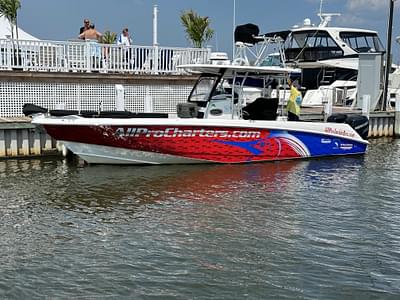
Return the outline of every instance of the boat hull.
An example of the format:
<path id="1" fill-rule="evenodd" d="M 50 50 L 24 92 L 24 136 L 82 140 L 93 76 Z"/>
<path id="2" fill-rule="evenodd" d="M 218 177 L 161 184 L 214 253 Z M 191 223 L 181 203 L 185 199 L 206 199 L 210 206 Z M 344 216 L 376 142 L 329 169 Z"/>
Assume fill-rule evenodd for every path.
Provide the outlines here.
<path id="1" fill-rule="evenodd" d="M 108 164 L 165 164 L 210 163 L 243 163 L 340 155 L 364 154 L 367 148 L 367 142 L 350 136 L 355 134 L 351 128 L 344 130 L 340 128 L 323 127 L 321 131 L 311 130 L 269 128 L 265 126 L 246 126 L 188 125 L 171 124 L 167 125 L 147 125 L 139 124 L 119 125 L 73 125 L 43 124 L 49 135 L 64 143 L 66 147 L 89 163 Z M 305 122 L 298 122 L 300 127 Z M 342 123 L 335 126 L 344 126 Z"/>

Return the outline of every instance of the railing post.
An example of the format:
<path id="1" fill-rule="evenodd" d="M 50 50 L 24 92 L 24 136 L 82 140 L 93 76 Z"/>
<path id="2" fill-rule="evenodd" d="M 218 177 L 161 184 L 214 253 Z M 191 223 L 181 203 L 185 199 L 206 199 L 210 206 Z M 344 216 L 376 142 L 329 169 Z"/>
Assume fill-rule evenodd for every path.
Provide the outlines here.
<path id="1" fill-rule="evenodd" d="M 90 42 L 87 42 L 86 40 L 85 45 L 86 62 L 86 68 L 87 72 L 91 72 L 91 47 Z"/>
<path id="2" fill-rule="evenodd" d="M 7 39 L 7 48 L 6 46 L 7 52 L 7 66 L 9 70 L 12 70 L 12 41 L 9 39 Z"/>
<path id="3" fill-rule="evenodd" d="M 153 64 L 152 68 L 151 73 L 156 74 L 160 73 L 159 72 L 159 46 L 155 45 L 156 46 L 153 46 L 154 55 L 153 58 Z"/>
<path id="4" fill-rule="evenodd" d="M 208 46 L 207 49 L 206 56 L 207 56 L 205 61 L 203 62 L 206 63 L 210 60 L 210 59 L 212 51 L 212 47 L 210 46 Z"/>

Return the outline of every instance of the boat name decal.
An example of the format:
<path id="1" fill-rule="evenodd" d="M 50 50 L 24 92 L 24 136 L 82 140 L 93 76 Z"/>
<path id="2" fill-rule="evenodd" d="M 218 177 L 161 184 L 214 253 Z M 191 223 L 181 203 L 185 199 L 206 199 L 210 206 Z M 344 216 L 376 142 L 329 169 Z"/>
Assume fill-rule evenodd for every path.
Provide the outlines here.
<path id="1" fill-rule="evenodd" d="M 355 134 L 354 133 L 350 133 L 345 130 L 341 129 L 334 128 L 330 127 L 325 127 L 325 132 L 329 134 L 341 135 L 342 136 L 354 138 L 355 136 Z"/>
<path id="2" fill-rule="evenodd" d="M 164 137 L 164 138 L 187 137 L 194 137 L 217 138 L 261 138 L 261 132 L 259 131 L 235 130 L 233 131 L 224 130 L 202 129 L 185 129 L 173 128 L 159 129 L 137 128 L 123 128 L 121 127 L 116 130 L 115 134 L 120 137 L 152 137 L 159 138 Z"/>

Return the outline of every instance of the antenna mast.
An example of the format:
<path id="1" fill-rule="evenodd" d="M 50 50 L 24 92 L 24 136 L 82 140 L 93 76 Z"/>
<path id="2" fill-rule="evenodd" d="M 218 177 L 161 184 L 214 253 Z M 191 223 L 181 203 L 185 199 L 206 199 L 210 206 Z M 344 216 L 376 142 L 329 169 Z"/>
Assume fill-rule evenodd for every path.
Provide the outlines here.
<path id="1" fill-rule="evenodd" d="M 320 0 L 320 8 L 319 13 L 320 21 L 323 22 L 322 11 L 323 4 L 323 0 Z"/>
<path id="2" fill-rule="evenodd" d="M 322 12 L 323 6 L 323 0 L 320 0 L 320 10 L 318 14 L 318 15 L 320 18 L 320 23 L 318 27 L 324 27 L 328 26 L 329 22 L 331 21 L 333 16 L 339 16 L 342 14 L 338 13 L 324 13 Z"/>

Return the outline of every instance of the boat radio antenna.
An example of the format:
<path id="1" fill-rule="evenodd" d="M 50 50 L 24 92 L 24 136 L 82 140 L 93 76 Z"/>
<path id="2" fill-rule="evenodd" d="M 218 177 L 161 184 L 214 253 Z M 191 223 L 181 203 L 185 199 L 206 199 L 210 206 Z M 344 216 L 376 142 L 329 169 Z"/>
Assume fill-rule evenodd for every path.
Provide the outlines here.
<path id="1" fill-rule="evenodd" d="M 320 0 L 320 7 L 319 14 L 321 22 L 323 21 L 322 14 L 323 0 Z"/>
<path id="2" fill-rule="evenodd" d="M 323 0 L 320 0 L 320 9 L 318 15 L 320 18 L 320 23 L 318 27 L 324 27 L 328 26 L 328 25 L 332 19 L 333 16 L 339 16 L 342 14 L 338 13 L 324 13 L 322 12 L 323 6 Z"/>

